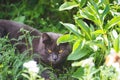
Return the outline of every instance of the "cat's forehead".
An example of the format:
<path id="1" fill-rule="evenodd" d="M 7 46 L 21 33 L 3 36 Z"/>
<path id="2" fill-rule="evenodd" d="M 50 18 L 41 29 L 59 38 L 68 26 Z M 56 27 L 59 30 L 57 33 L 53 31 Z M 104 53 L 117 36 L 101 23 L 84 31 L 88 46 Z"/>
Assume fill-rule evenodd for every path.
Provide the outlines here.
<path id="1" fill-rule="evenodd" d="M 65 49 L 68 45 L 69 44 L 62 43 L 58 45 L 57 44 L 53 42 L 53 43 L 47 45 L 47 48 L 54 50 L 55 49 Z"/>
<path id="2" fill-rule="evenodd" d="M 56 41 L 62 34 L 57 33 L 47 32 L 47 33 L 50 37 L 52 40 Z"/>

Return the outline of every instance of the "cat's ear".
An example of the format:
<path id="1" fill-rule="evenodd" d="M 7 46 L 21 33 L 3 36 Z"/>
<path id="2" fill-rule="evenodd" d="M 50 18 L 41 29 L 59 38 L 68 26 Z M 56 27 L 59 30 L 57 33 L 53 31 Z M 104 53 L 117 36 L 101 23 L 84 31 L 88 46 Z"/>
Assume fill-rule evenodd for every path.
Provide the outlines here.
<path id="1" fill-rule="evenodd" d="M 47 33 L 43 33 L 42 36 L 42 42 L 45 44 L 47 44 L 51 42 L 51 38 L 50 37 Z"/>

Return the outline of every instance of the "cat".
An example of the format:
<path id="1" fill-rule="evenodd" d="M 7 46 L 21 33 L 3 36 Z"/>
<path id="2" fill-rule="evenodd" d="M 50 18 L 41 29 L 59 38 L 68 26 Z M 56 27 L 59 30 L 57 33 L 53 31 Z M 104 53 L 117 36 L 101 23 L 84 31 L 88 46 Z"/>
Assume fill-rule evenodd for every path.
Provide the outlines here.
<path id="1" fill-rule="evenodd" d="M 57 40 L 61 35 L 61 34 L 50 32 L 46 32 L 42 33 L 40 32 L 36 29 L 24 24 L 8 20 L 0 20 L 0 37 L 4 37 L 4 36 L 8 35 L 8 37 L 11 41 L 11 45 L 12 43 L 13 45 L 17 43 L 17 42 L 11 39 L 15 38 L 13 39 L 18 39 L 19 37 L 20 36 L 25 34 L 20 31 L 22 29 L 29 31 L 31 36 L 36 36 L 32 41 L 32 48 L 33 50 L 29 53 L 33 52 L 33 54 L 37 54 L 38 55 L 34 57 L 35 60 L 39 62 L 39 59 L 46 64 L 51 65 L 54 67 L 58 67 L 63 64 L 67 57 L 71 51 L 71 45 L 70 47 L 69 43 L 62 43 L 58 45 L 56 44 Z M 30 43 L 27 47 L 25 44 L 18 44 L 17 46 L 16 44 L 17 51 L 18 49 L 20 53 L 24 52 L 25 50 L 30 49 Z M 21 39 L 23 40 L 17 41 L 20 43 L 26 43 L 25 39 Z"/>

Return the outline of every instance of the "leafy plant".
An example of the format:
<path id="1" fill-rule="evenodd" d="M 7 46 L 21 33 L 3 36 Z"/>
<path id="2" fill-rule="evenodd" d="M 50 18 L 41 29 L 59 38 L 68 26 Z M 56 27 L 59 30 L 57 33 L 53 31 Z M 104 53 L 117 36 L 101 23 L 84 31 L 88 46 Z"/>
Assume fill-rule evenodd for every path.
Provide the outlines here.
<path id="1" fill-rule="evenodd" d="M 21 79 L 23 79 L 20 77 L 21 73 L 21 69 L 20 71 L 21 65 L 22 65 L 24 60 L 26 60 L 24 58 L 26 54 L 22 55 L 24 54 L 18 54 L 20 55 L 16 54 L 15 53 L 15 49 L 10 43 L 9 39 L 7 38 L 0 38 L 1 43 L 0 46 L 1 44 L 0 49 L 0 54 L 1 52 L 0 59 L 0 67 L 1 65 L 0 70 L 0 79 L 3 80 L 7 80 L 8 78 L 9 76 L 9 78 L 14 80 Z"/>
<path id="2" fill-rule="evenodd" d="M 23 71 L 22 67 L 23 68 L 22 66 L 24 62 L 31 59 L 33 55 L 31 53 L 31 57 L 28 53 L 30 50 L 32 53 L 32 48 L 29 49 L 25 51 L 22 53 L 21 54 L 18 50 L 17 52 L 16 45 L 17 45 L 21 44 L 18 42 L 21 42 L 21 40 L 25 39 L 26 43 L 27 44 L 23 43 L 21 43 L 27 46 L 27 49 L 29 45 L 31 47 L 32 45 L 31 40 L 32 42 L 33 37 L 31 36 L 30 35 L 28 31 L 21 29 L 20 31 L 24 34 L 17 39 L 19 40 L 15 39 L 11 39 L 17 42 L 15 43 L 17 44 L 12 45 L 11 42 L 12 41 L 7 38 L 9 37 L 0 38 L 1 43 L 0 46 L 0 80 L 7 80 L 8 78 L 12 80 L 26 80 L 26 78 L 22 76 Z"/>
<path id="3" fill-rule="evenodd" d="M 84 2 L 81 0 L 82 1 L 77 0 L 73 0 L 73 1 L 63 3 L 60 7 L 59 9 L 60 11 L 65 10 L 69 10 L 73 8 L 77 8 L 78 10 L 74 17 L 75 24 L 67 23 L 65 23 L 61 22 L 61 24 L 65 26 L 70 32 L 69 34 L 64 35 L 58 39 L 57 43 L 71 42 L 73 43 L 73 47 L 72 52 L 68 57 L 67 59 L 70 60 L 74 60 L 78 61 L 87 58 L 91 56 L 94 57 L 95 66 L 99 68 L 104 62 L 104 59 L 107 54 L 109 54 L 111 48 L 114 48 L 119 54 L 120 50 L 120 47 L 119 49 L 120 40 L 119 42 L 120 37 L 119 32 L 116 30 L 119 28 L 120 18 L 118 15 L 114 15 L 110 15 L 112 13 L 113 8 L 112 7 L 114 6 L 111 6 L 108 0 L 106 0 L 106 2 L 102 0 L 96 1 L 96 2 L 92 0 L 86 1 L 88 0 L 84 0 Z M 77 69 L 77 70 L 74 74 L 80 77 L 75 77 L 81 80 L 80 78 L 84 76 L 78 73 L 78 72 L 82 71 L 81 70 L 81 67 Z M 114 38 L 116 37 L 113 38 L 111 35 L 115 35 L 118 37 Z M 109 15 L 112 17 L 109 20 Z M 86 18 L 87 22 L 84 21 Z M 112 34 L 112 32 L 116 32 L 114 33 Z M 86 70 L 84 69 L 82 69 L 82 70 Z M 86 80 L 85 78 L 84 80 Z M 94 23 L 91 23 L 92 22 Z"/>

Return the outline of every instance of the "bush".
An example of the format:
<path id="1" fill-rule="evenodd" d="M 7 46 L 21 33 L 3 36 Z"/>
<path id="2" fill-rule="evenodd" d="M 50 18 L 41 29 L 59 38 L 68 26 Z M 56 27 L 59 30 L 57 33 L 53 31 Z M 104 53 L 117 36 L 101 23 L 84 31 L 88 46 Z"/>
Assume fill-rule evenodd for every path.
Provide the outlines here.
<path id="1" fill-rule="evenodd" d="M 72 53 L 68 56 L 67 60 L 71 60 L 75 61 L 72 65 L 73 67 L 78 66 L 79 66 L 75 72 L 73 73 L 73 77 L 74 77 L 80 80 L 93 80 L 95 79 L 106 80 L 110 79 L 111 80 L 115 79 L 116 76 L 117 79 L 117 72 L 112 73 L 110 73 L 111 71 L 112 70 L 108 67 L 107 66 L 107 70 L 104 64 L 105 58 L 110 52 L 112 48 L 113 49 L 115 50 L 113 54 L 117 54 L 118 52 L 120 55 L 120 33 L 119 35 L 120 29 L 120 19 L 119 12 L 120 8 L 119 8 L 115 6 L 120 6 L 118 3 L 118 2 L 113 3 L 111 2 L 110 4 L 109 0 L 104 0 L 106 1 L 101 0 L 97 1 L 89 0 L 80 0 L 82 1 L 76 0 L 72 0 L 74 1 L 68 1 L 62 4 L 59 9 L 60 11 L 69 10 L 74 9 L 72 8 L 77 8 L 78 11 L 77 12 L 74 16 L 74 18 L 75 24 L 61 22 L 61 24 L 65 26 L 70 32 L 69 34 L 64 35 L 58 39 L 57 43 L 72 42 L 73 44 L 73 46 Z M 91 66 L 91 64 L 90 65 L 88 64 L 93 62 L 94 63 L 95 63 L 95 66 Z M 101 75 L 103 73 L 107 72 L 108 69 L 110 74 L 105 74 Z M 114 73 L 116 74 L 115 78 L 114 76 L 111 77 L 109 76 L 114 74 Z M 91 62 L 89 62 L 91 57 L 93 58 L 93 61 Z M 102 71 L 101 66 L 104 66 L 103 70 Z M 87 62 L 86 59 L 86 58 L 88 58 Z M 85 60 L 85 61 L 83 60 L 84 58 Z M 84 65 L 86 66 L 81 66 Z M 88 22 L 85 22 L 86 21 Z"/>

